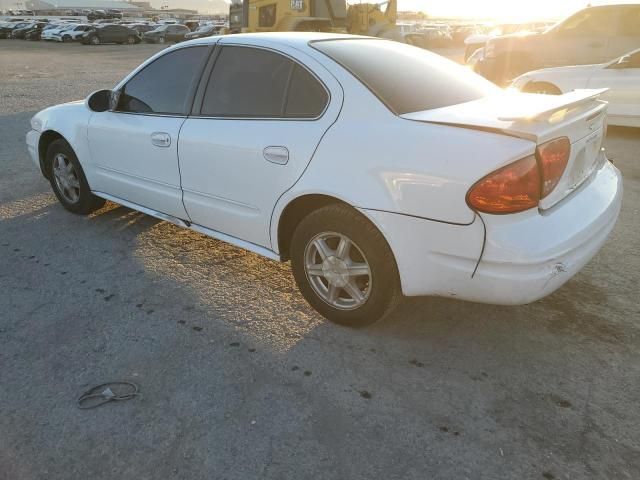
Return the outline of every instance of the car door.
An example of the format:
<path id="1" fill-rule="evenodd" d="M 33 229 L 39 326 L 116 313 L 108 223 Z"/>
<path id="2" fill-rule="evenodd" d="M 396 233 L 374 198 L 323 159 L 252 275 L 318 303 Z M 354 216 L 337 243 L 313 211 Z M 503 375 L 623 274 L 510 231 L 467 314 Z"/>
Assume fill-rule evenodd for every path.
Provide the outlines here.
<path id="1" fill-rule="evenodd" d="M 287 47 L 275 51 L 267 47 L 235 44 L 233 39 L 225 38 L 220 41 L 215 56 L 215 64 L 207 83 L 202 83 L 195 102 L 193 115 L 188 118 L 180 132 L 179 152 L 184 204 L 193 223 L 271 249 L 269 228 L 272 212 L 279 197 L 298 180 L 310 161 L 323 135 L 337 119 L 342 103 L 342 91 L 335 78 L 313 59 Z"/>
<path id="2" fill-rule="evenodd" d="M 114 95 L 118 99 L 113 111 L 92 114 L 89 122 L 88 135 L 92 164 L 92 189 L 167 214 L 183 219 L 188 218 L 183 206 L 177 153 L 179 132 L 191 107 L 194 93 L 212 47 L 208 46 L 190 46 L 172 50 L 152 60 L 127 79 Z"/>
<path id="3" fill-rule="evenodd" d="M 590 79 L 588 84 L 588 88 L 610 88 L 609 92 L 602 96 L 602 99 L 609 102 L 608 111 L 608 115 L 622 118 L 629 117 L 635 117 L 640 119 L 640 49 L 625 57 L 623 62 L 616 61 L 604 68 L 597 70 Z"/>
<path id="4" fill-rule="evenodd" d="M 166 41 L 171 42 L 175 41 L 176 37 L 176 27 L 173 25 L 169 25 L 166 30 L 165 37 Z"/>
<path id="5" fill-rule="evenodd" d="M 609 49 L 609 40 L 616 28 L 618 17 L 614 8 L 607 8 L 599 7 L 582 10 L 566 20 L 545 35 L 546 42 L 544 66 L 564 66 L 603 63 L 611 59 L 607 57 Z"/>

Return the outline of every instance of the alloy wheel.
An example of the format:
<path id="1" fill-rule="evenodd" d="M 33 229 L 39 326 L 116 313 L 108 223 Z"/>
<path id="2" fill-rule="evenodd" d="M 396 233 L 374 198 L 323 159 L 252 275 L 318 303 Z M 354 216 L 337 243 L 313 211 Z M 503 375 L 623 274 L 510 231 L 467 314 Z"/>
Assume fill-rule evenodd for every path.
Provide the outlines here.
<path id="1" fill-rule="evenodd" d="M 72 162 L 62 153 L 55 154 L 53 161 L 53 173 L 56 186 L 61 196 L 68 202 L 72 204 L 78 202 L 80 195 L 80 183 L 78 175 Z"/>
<path id="2" fill-rule="evenodd" d="M 334 232 L 324 232 L 315 236 L 306 246 L 304 256 L 304 267 L 307 278 L 314 292 L 326 303 L 339 310 L 352 310 L 360 307 L 365 304 L 371 291 L 372 281 L 371 269 L 368 262 L 361 249 L 346 235 Z"/>

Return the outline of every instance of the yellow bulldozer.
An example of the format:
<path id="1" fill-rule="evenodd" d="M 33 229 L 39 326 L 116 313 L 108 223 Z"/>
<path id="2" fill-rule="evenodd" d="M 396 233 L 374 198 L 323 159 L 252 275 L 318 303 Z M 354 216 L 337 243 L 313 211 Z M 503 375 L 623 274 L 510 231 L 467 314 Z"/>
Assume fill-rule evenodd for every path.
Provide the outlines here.
<path id="1" fill-rule="evenodd" d="M 384 36 L 385 32 L 395 28 L 397 16 L 397 0 L 389 0 L 379 3 L 354 3 L 348 6 L 346 0 L 233 0 L 230 6 L 229 29 L 231 33 L 251 32 L 298 31 L 320 31 L 378 36 Z"/>

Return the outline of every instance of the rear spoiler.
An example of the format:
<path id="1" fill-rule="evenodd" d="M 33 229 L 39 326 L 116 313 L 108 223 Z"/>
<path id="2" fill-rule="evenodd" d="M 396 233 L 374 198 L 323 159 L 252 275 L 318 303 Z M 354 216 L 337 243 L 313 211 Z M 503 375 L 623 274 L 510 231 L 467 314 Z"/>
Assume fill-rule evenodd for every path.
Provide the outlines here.
<path id="1" fill-rule="evenodd" d="M 609 89 L 583 89 L 560 95 L 541 95 L 508 90 L 496 95 L 465 103 L 434 109 L 403 114 L 399 117 L 409 120 L 501 134 L 538 142 L 548 138 L 570 120 L 563 113 L 554 118 L 557 112 L 567 112 L 583 106 L 585 110 L 594 110 L 591 114 L 597 116 L 606 110 L 606 102 L 596 99 Z"/>
<path id="2" fill-rule="evenodd" d="M 516 105 L 514 111 L 507 114 L 498 114 L 497 119 L 501 121 L 512 122 L 531 120 L 539 120 L 558 111 L 571 108 L 591 102 L 601 95 L 609 90 L 607 87 L 600 89 L 580 89 L 561 95 L 536 95 L 536 105 L 532 107 L 531 105 L 524 105 L 520 107 Z"/>

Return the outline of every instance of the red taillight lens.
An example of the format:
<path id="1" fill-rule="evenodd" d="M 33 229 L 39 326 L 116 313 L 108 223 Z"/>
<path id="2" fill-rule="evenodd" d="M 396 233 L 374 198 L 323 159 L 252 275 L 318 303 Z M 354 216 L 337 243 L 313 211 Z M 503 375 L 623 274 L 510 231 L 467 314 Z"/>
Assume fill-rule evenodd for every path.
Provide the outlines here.
<path id="1" fill-rule="evenodd" d="M 569 139 L 566 137 L 561 137 L 541 145 L 537 148 L 537 155 L 540 165 L 542 179 L 541 198 L 544 198 L 551 193 L 558 183 L 565 170 L 570 156 L 571 146 Z"/>
<path id="2" fill-rule="evenodd" d="M 467 195 L 467 202 L 474 210 L 487 213 L 502 214 L 520 212 L 537 206 L 540 199 L 540 174 L 535 156 L 530 156 L 506 166 L 488 175 L 477 182 L 469 191 Z"/>

